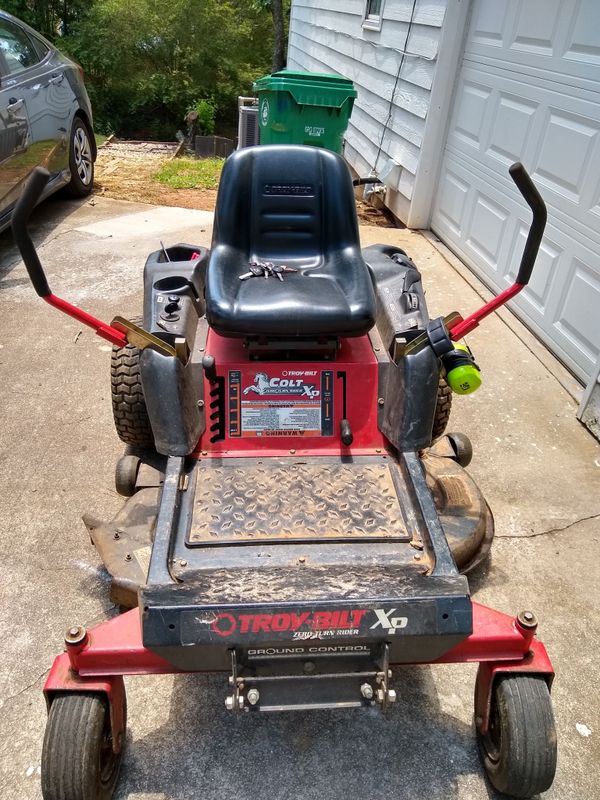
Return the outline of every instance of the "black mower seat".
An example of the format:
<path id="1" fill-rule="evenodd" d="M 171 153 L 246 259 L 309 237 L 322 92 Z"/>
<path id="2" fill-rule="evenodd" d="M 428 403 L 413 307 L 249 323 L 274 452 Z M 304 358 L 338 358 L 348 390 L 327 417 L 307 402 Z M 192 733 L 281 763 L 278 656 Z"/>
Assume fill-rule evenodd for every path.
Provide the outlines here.
<path id="1" fill-rule="evenodd" d="M 341 157 L 329 151 L 311 147 L 275 145 L 248 148 L 237 151 L 227 160 L 222 173 L 218 195 L 211 254 L 206 276 L 206 314 L 209 324 L 220 334 L 232 337 L 260 336 L 266 338 L 356 336 L 364 334 L 374 325 L 375 299 L 369 270 L 361 255 L 353 188 L 348 168 Z M 276 276 L 239 279 L 249 271 L 249 262 L 270 262 L 297 270 L 283 274 L 282 282 Z"/>

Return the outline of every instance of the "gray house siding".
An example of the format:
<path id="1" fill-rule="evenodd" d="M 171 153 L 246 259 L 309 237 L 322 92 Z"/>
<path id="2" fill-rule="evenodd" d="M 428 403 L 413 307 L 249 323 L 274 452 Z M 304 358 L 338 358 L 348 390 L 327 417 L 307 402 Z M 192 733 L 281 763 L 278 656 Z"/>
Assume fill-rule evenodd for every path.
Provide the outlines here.
<path id="1" fill-rule="evenodd" d="M 384 0 L 381 29 L 377 31 L 363 27 L 366 0 L 346 0 L 343 4 L 328 0 L 294 0 L 291 17 L 287 68 L 337 73 L 354 81 L 358 94 L 346 137 L 345 157 L 360 176 L 366 175 L 373 169 L 380 171 L 391 158 L 401 166 L 392 175 L 385 202 L 401 220 L 408 222 L 425 137 L 426 120 L 430 107 L 447 0 L 417 0 L 413 10 L 413 0 Z"/>

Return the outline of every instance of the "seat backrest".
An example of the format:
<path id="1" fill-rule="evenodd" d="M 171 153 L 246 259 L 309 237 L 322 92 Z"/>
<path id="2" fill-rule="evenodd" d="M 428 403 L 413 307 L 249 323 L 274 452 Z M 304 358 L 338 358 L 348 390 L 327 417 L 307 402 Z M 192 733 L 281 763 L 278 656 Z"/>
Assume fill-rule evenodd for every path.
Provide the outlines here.
<path id="1" fill-rule="evenodd" d="M 246 260 L 278 261 L 307 267 L 318 266 L 327 255 L 348 248 L 359 250 L 359 233 L 351 177 L 345 161 L 334 152 L 307 146 L 269 145 L 242 149 L 231 155 L 223 167 L 217 204 L 212 248 L 227 246 L 242 252 Z"/>

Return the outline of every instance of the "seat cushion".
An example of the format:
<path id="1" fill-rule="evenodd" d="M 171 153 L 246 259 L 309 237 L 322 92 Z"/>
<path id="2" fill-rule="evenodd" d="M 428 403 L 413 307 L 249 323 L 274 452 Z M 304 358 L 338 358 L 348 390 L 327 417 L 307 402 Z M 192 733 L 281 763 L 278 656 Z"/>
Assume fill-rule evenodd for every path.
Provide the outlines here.
<path id="1" fill-rule="evenodd" d="M 343 159 L 331 152 L 315 148 L 296 146 L 260 146 L 239 151 L 229 158 L 224 167 L 218 196 L 212 247 L 206 278 L 206 302 L 208 323 L 218 332 L 227 336 L 265 336 L 271 338 L 330 336 L 357 336 L 366 333 L 374 325 L 375 301 L 371 277 L 360 251 L 353 189 L 348 169 Z M 297 270 L 283 275 L 283 279 L 258 277 L 240 280 L 252 261 L 271 262 Z"/>

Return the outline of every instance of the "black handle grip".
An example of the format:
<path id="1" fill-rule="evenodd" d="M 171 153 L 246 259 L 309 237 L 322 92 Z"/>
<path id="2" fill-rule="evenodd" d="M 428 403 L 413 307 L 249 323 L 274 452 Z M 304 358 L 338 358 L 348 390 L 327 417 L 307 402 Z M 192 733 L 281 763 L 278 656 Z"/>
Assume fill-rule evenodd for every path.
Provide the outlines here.
<path id="1" fill-rule="evenodd" d="M 45 297 L 52 294 L 36 250 L 28 230 L 28 220 L 33 210 L 39 201 L 50 177 L 50 173 L 45 169 L 38 166 L 34 171 L 16 205 L 12 217 L 12 225 L 13 235 L 35 290 L 40 297 Z"/>
<path id="2" fill-rule="evenodd" d="M 547 210 L 544 201 L 523 165 L 519 161 L 510 166 L 509 173 L 523 197 L 532 210 L 533 217 L 521 260 L 517 277 L 516 283 L 526 285 L 529 281 L 542 239 L 547 219 Z"/>

